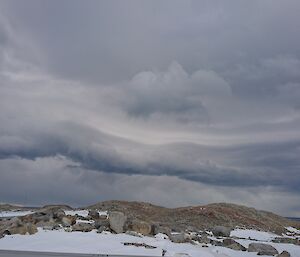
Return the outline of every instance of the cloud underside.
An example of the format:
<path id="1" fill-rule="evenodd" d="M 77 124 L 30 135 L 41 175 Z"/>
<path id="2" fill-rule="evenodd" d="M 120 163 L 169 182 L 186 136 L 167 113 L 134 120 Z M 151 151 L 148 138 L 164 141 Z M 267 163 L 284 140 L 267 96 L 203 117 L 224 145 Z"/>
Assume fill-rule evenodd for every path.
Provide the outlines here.
<path id="1" fill-rule="evenodd" d="M 57 3 L 48 0 L 42 4 L 32 0 L 25 3 L 14 1 L 1 1 L 0 8 L 0 186 L 1 201 L 35 204 L 50 202 L 66 202 L 76 205 L 82 205 L 105 199 L 118 199 L 141 200 L 172 206 L 222 201 L 242 203 L 291 215 L 300 215 L 300 211 L 294 203 L 299 202 L 300 164 L 300 76 L 299 17 L 300 1 L 252 1 L 248 3 L 215 4 L 208 1 L 149 3 L 134 1 L 113 5 L 108 2 L 91 1 L 88 5 L 76 1 Z"/>

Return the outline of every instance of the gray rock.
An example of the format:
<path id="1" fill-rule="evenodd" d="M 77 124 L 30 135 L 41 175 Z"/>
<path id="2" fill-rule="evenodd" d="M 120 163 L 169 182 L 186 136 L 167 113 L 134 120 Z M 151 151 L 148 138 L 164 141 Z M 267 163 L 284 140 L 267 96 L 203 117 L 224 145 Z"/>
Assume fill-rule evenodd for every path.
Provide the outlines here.
<path id="1" fill-rule="evenodd" d="M 124 232 L 124 228 L 127 217 L 121 212 L 114 211 L 109 214 L 109 218 L 110 228 L 116 233 L 122 233 Z"/>
<path id="2" fill-rule="evenodd" d="M 73 216 L 70 215 L 62 217 L 61 221 L 62 225 L 68 227 L 75 224 L 76 222 L 76 218 Z"/>
<path id="3" fill-rule="evenodd" d="M 222 241 L 214 240 L 210 240 L 210 243 L 215 246 L 223 246 L 223 242 Z"/>
<path id="4" fill-rule="evenodd" d="M 156 224 L 154 224 L 153 227 L 153 234 L 155 235 L 160 233 L 164 234 L 168 236 L 171 234 L 171 229 L 165 226 L 160 225 Z"/>
<path id="5" fill-rule="evenodd" d="M 30 235 L 34 234 L 38 232 L 37 228 L 34 224 L 30 223 L 26 223 L 28 224 L 24 224 L 15 226 L 8 227 L 5 231 L 7 234 L 22 234 L 20 235 L 30 234 Z"/>
<path id="6" fill-rule="evenodd" d="M 182 232 L 180 233 L 171 233 L 169 236 L 170 240 L 175 243 L 183 243 L 187 241 L 185 235 L 186 234 Z"/>
<path id="7" fill-rule="evenodd" d="M 53 220 L 49 221 L 47 221 L 45 222 L 41 221 L 35 224 L 37 227 L 41 227 L 46 230 L 52 230 L 59 229 L 60 227 L 60 225 Z"/>
<path id="8" fill-rule="evenodd" d="M 30 222 L 35 224 L 41 222 L 47 222 L 51 220 L 53 220 L 53 213 L 49 211 L 50 212 L 36 212 L 32 214 L 27 215 L 21 218 L 23 222 Z"/>
<path id="9" fill-rule="evenodd" d="M 281 252 L 278 256 L 277 254 L 277 257 L 290 257 L 291 256 L 289 252 L 285 251 Z"/>
<path id="10" fill-rule="evenodd" d="M 217 237 L 221 236 L 222 237 L 229 237 L 232 229 L 233 228 L 221 226 L 215 226 L 212 230 L 213 235 Z"/>
<path id="11" fill-rule="evenodd" d="M 55 210 L 52 210 L 52 212 L 50 210 L 51 215 L 52 214 L 52 218 L 55 219 L 60 219 L 60 220 L 65 216 L 65 212 L 63 210 L 59 209 Z"/>
<path id="12" fill-rule="evenodd" d="M 148 223 L 143 221 L 137 220 L 135 220 L 131 222 L 130 226 L 129 226 L 131 230 L 144 235 L 150 235 L 152 232 L 152 228 L 151 224 Z"/>
<path id="13" fill-rule="evenodd" d="M 274 247 L 268 244 L 258 243 L 251 243 L 248 248 L 248 252 L 258 252 L 258 255 L 267 255 L 274 256 L 279 253 L 278 252 Z"/>
<path id="14" fill-rule="evenodd" d="M 224 246 L 231 249 L 241 251 L 245 251 L 247 250 L 244 246 L 232 239 L 228 238 L 226 239 L 224 239 L 223 242 L 223 246 Z"/>
<path id="15" fill-rule="evenodd" d="M 3 229 L 13 226 L 20 226 L 24 223 L 17 217 L 15 217 L 13 218 L 1 221 L 0 226 L 0 230 L 1 228 Z"/>
<path id="16" fill-rule="evenodd" d="M 96 210 L 90 210 L 88 216 L 93 219 L 95 219 L 93 220 L 99 219 L 99 212 Z"/>
<path id="17" fill-rule="evenodd" d="M 198 242 L 206 244 L 209 244 L 211 240 L 206 236 L 208 235 L 202 234 L 200 238 L 199 236 Z"/>
<path id="18" fill-rule="evenodd" d="M 101 226 L 97 229 L 97 233 L 102 233 L 104 231 L 110 231 L 109 227 L 107 226 Z"/>
<path id="19" fill-rule="evenodd" d="M 99 229 L 99 228 L 104 226 L 105 227 L 109 227 L 110 225 L 110 223 L 108 219 L 98 219 L 100 220 L 96 220 L 94 224 L 95 228 L 98 229 Z"/>
<path id="20" fill-rule="evenodd" d="M 89 223 L 76 223 L 78 224 L 74 224 L 72 227 L 72 231 L 90 232 L 91 231 L 94 229 L 94 225 Z"/>

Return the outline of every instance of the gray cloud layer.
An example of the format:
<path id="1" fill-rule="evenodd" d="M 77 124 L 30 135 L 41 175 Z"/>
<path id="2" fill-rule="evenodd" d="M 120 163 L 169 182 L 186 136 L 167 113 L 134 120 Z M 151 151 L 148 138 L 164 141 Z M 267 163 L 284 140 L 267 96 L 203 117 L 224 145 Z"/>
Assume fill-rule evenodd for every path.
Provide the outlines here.
<path id="1" fill-rule="evenodd" d="M 91 1 L 87 4 L 80 1 L 32 1 L 1 1 L 0 6 L 0 183 L 1 201 L 21 202 L 30 204 L 63 201 L 76 205 L 114 198 L 143 200 L 170 206 L 205 203 L 213 201 L 230 201 L 269 209 L 287 215 L 300 215 L 300 211 L 296 204 L 300 199 L 299 184 L 300 152 L 300 60 L 299 1 L 255 1 L 247 2 L 233 1 L 225 3 L 221 1 L 167 1 L 161 2 L 131 1 L 112 3 L 108 1 Z"/>

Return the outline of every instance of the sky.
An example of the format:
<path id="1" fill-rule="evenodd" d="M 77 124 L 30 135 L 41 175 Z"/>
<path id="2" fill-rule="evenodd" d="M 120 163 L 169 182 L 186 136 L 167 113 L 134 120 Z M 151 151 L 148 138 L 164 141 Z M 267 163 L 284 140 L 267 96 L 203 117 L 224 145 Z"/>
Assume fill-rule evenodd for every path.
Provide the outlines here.
<path id="1" fill-rule="evenodd" d="M 300 216 L 300 0 L 294 0 L 237 0 L 223 1 L 219 0 L 113 1 L 0 0 L 0 201 L 28 205 L 40 205 L 52 203 L 65 203 L 74 206 L 84 206 L 101 201 L 114 199 L 146 202 L 171 207 L 206 204 L 216 202 L 227 202 L 241 204 L 275 212 L 287 216 Z"/>

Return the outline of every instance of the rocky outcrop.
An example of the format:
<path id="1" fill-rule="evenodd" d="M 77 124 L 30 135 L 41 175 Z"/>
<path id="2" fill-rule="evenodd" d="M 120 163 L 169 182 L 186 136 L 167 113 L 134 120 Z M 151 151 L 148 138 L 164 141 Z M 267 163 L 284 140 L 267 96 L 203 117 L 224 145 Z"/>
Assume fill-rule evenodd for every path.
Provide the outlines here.
<path id="1" fill-rule="evenodd" d="M 219 226 L 240 227 L 265 231 L 275 232 L 280 234 L 286 230 L 285 227 L 300 225 L 297 223 L 269 212 L 261 211 L 243 206 L 239 205 L 222 203 L 178 208 L 171 209 L 153 205 L 148 203 L 138 202 L 114 201 L 107 201 L 86 207 L 89 209 L 93 209 L 101 211 L 116 211 L 123 212 L 128 218 L 141 220 L 153 224 L 160 224 L 163 226 L 168 227 L 177 231 L 185 231 L 187 227 L 192 227 L 198 230 L 203 230 Z"/>
<path id="2" fill-rule="evenodd" d="M 235 250 L 240 251 L 245 251 L 248 249 L 242 245 L 234 240 L 229 238 L 225 239 L 224 238 L 222 246 Z"/>
<path id="3" fill-rule="evenodd" d="M 212 231 L 213 235 L 217 237 L 229 237 L 232 230 L 232 228 L 221 226 L 217 226 L 213 227 L 211 231 Z"/>
<path id="4" fill-rule="evenodd" d="M 124 214 L 125 213 L 119 212 L 110 212 L 109 215 L 109 222 L 111 230 L 115 232 L 116 233 L 123 233 L 124 231 L 125 225 L 127 218 Z"/>
<path id="5" fill-rule="evenodd" d="M 248 248 L 248 252 L 257 252 L 258 255 L 265 255 L 274 256 L 278 254 L 278 251 L 272 246 L 268 244 L 260 243 L 251 243 Z"/>

